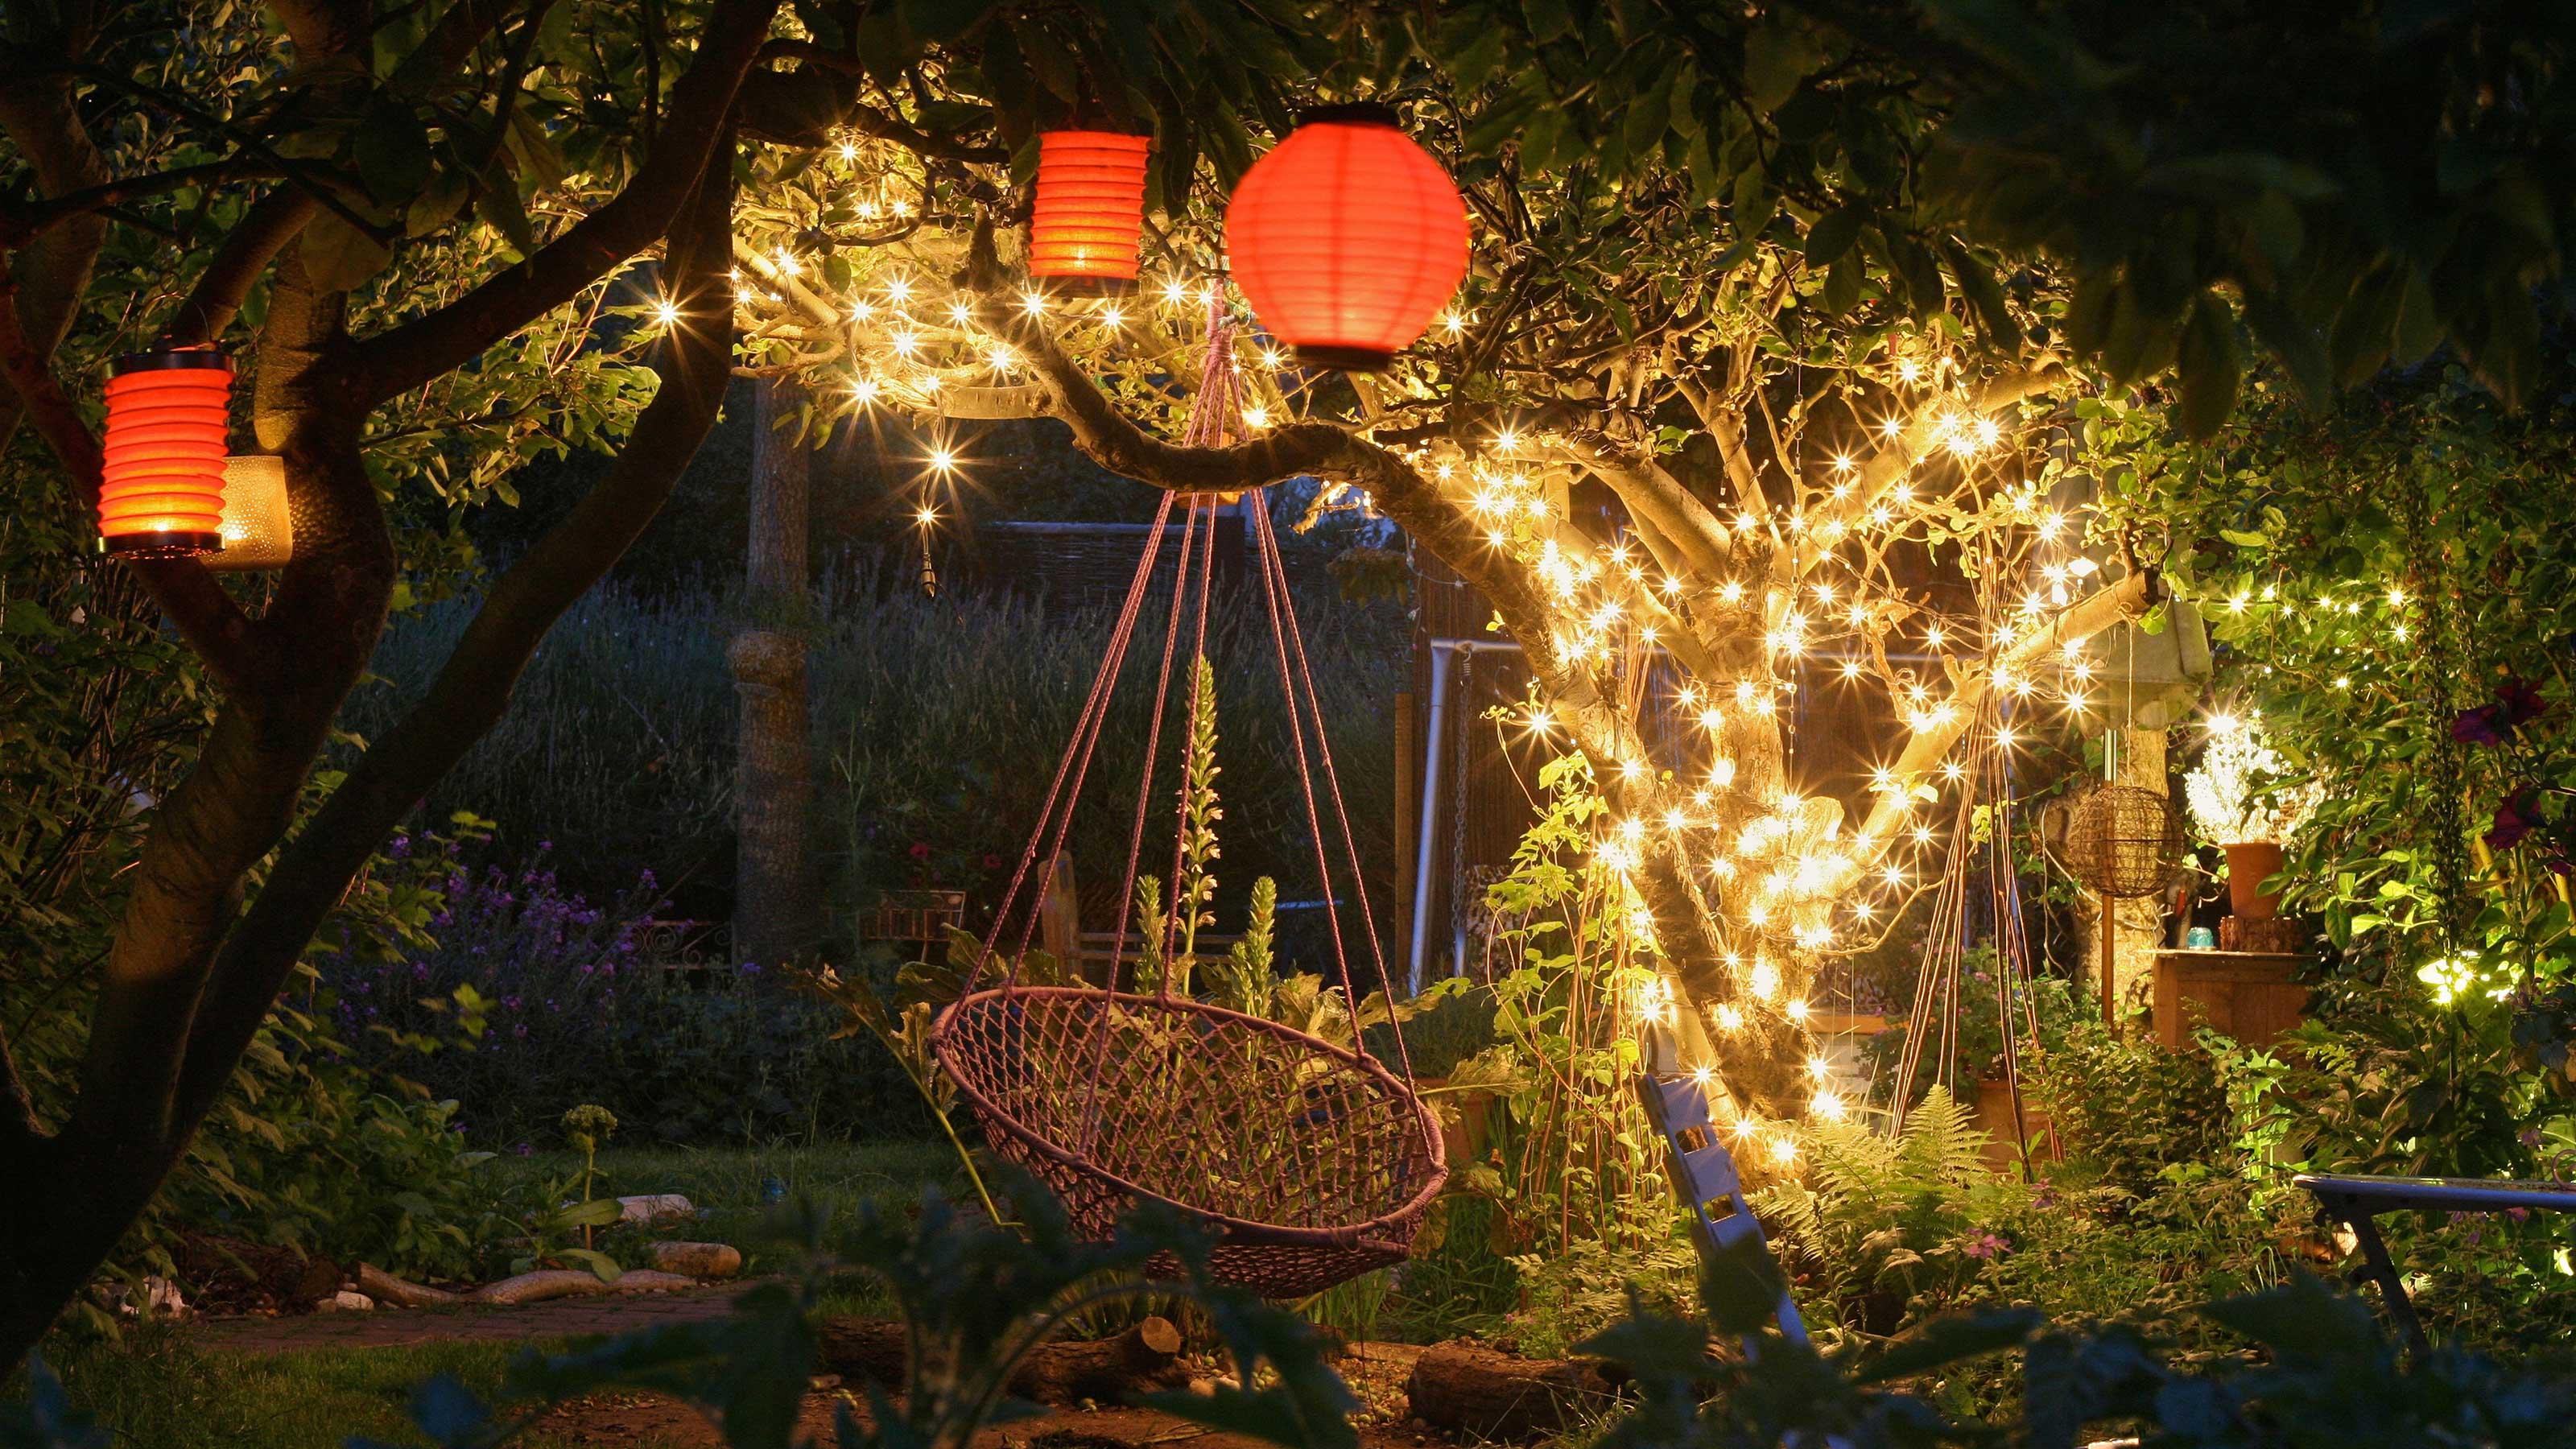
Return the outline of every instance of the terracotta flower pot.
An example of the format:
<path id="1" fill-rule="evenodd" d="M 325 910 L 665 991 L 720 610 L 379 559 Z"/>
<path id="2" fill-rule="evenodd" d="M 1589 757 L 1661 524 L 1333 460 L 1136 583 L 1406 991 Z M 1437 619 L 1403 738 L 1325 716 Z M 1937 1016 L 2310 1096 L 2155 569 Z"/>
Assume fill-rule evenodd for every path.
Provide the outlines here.
<path id="1" fill-rule="evenodd" d="M 2275 841 L 2227 843 L 2223 847 L 2227 860 L 2231 907 L 2235 915 L 2251 919 L 2271 919 L 2278 913 L 2278 896 L 2263 889 L 2263 881 L 2280 871 L 2283 861 L 2282 846 Z"/>

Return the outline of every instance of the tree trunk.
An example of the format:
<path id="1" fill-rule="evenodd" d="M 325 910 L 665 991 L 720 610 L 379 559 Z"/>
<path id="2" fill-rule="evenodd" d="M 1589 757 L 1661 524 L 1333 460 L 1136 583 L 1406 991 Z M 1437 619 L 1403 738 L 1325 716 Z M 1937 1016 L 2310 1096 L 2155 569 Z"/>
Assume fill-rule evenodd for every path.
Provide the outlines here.
<path id="1" fill-rule="evenodd" d="M 2111 902 L 2109 914 L 2112 1022 L 2123 1029 L 2135 1016 L 2151 1007 L 2153 954 L 2163 945 L 2164 892 L 2149 897 Z M 2170 795 L 2166 730 L 2124 728 L 2114 736 L 2116 782 Z M 2094 959 L 2101 960 L 2102 945 L 2097 934 Z"/>
<path id="2" fill-rule="evenodd" d="M 747 605 L 752 625 L 734 638 L 727 655 L 739 697 L 737 797 L 738 856 L 733 931 L 736 960 L 776 965 L 810 950 L 820 936 L 805 846 L 812 789 L 805 631 L 809 611 L 807 533 L 810 452 L 802 440 L 791 443 L 777 435 L 778 422 L 803 402 L 794 384 L 771 380 L 758 384 L 747 562 Z"/>

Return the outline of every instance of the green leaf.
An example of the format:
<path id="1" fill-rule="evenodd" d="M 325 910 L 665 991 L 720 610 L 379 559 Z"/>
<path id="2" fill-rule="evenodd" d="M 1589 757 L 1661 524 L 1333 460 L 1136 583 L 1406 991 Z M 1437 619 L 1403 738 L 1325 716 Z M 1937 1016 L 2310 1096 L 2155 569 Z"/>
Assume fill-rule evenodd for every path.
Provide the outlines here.
<path id="1" fill-rule="evenodd" d="M 2046 1322 L 2045 1317 L 2035 1309 L 2005 1309 L 1937 1319 L 1897 1341 L 1853 1377 L 1857 1383 L 1882 1383 L 1917 1376 L 2021 1345 Z"/>
<path id="2" fill-rule="evenodd" d="M 1844 315 L 1857 303 L 1861 291 L 1865 266 L 1856 252 L 1848 252 L 1828 269 L 1822 300 L 1827 316 L 1838 318 Z"/>
<path id="3" fill-rule="evenodd" d="M 614 1283 L 623 1276 L 624 1270 L 608 1255 L 588 1249 L 563 1248 L 554 1250 L 552 1256 L 574 1261 L 589 1269 L 603 1283 Z"/>
<path id="4" fill-rule="evenodd" d="M 614 1197 L 589 1200 L 563 1209 L 555 1215 L 552 1221 L 560 1227 L 602 1226 L 619 1221 L 623 1210 L 621 1204 Z"/>
<path id="5" fill-rule="evenodd" d="M 1567 0 L 1523 0 L 1522 11 L 1533 40 L 1543 43 L 1574 32 L 1574 20 Z"/>
<path id="6" fill-rule="evenodd" d="M 1465 46 L 1448 57 L 1447 64 L 1455 83 L 1462 92 L 1472 91 L 1481 86 L 1499 69 L 1504 59 L 1508 36 L 1504 28 L 1497 26 L 1477 26 L 1472 29 L 1472 37 Z"/>
<path id="7" fill-rule="evenodd" d="M 1014 16 L 1011 25 L 1030 70 L 1045 88 L 1070 105 L 1082 103 L 1087 90 L 1080 61 L 1041 19 Z"/>
<path id="8" fill-rule="evenodd" d="M 347 291 L 358 287 L 388 264 L 391 252 L 385 243 L 357 228 L 335 211 L 325 209 L 316 216 L 301 236 L 301 257 L 308 275 L 315 285 L 327 291 Z"/>
<path id="9" fill-rule="evenodd" d="M 1810 227 L 1804 246 L 1805 261 L 1810 268 L 1829 267 L 1841 259 L 1857 239 L 1863 226 L 1871 219 L 1867 208 L 1853 203 L 1824 214 Z"/>
<path id="10" fill-rule="evenodd" d="M 2181 340 L 2180 359 L 2181 421 L 2187 436 L 2203 440 L 2215 433 L 2235 407 L 2242 366 L 2237 353 L 2233 320 L 2223 302 L 2213 293 L 2203 292 L 2194 302 Z"/>
<path id="11" fill-rule="evenodd" d="M 418 237 L 437 230 L 459 213 L 471 195 L 472 189 L 469 181 L 462 173 L 450 170 L 437 172 L 414 196 L 404 214 L 405 233 L 409 236 Z"/>
<path id="12" fill-rule="evenodd" d="M 1823 57 L 1803 31 L 1776 14 L 1757 25 L 1745 40 L 1745 83 L 1748 102 L 1756 112 L 1767 115 L 1782 105 Z"/>
<path id="13" fill-rule="evenodd" d="M 1957 242 L 1944 239 L 1942 252 L 1988 339 L 1999 346 L 2016 347 L 2020 339 L 2019 326 L 2010 309 L 2003 288 L 1985 264 Z"/>
<path id="14" fill-rule="evenodd" d="M 496 167 L 486 172 L 484 183 L 475 190 L 474 203 L 475 212 L 503 235 L 522 259 L 538 250 L 533 230 L 514 183 Z"/>
<path id="15" fill-rule="evenodd" d="M 354 135 L 352 150 L 361 177 L 373 197 L 390 207 L 413 199 L 429 176 L 432 165 L 431 142 L 426 128 L 410 106 L 382 100 L 369 108 L 366 118 Z"/>

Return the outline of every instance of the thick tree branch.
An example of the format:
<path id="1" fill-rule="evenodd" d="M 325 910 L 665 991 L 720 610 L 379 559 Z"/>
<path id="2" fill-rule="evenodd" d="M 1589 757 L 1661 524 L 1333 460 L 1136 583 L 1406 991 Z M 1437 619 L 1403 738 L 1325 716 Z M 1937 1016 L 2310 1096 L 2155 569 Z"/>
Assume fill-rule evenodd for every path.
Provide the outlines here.
<path id="1" fill-rule="evenodd" d="M 427 91 L 433 83 L 458 71 L 486 36 L 500 24 L 510 0 L 460 0 L 446 8 L 424 40 L 396 66 L 390 88 L 398 92 Z"/>
<path id="2" fill-rule="evenodd" d="M 655 365 L 661 389 L 641 414 L 608 475 L 497 582 L 420 703 L 371 747 L 280 858 L 261 894 L 223 945 L 189 1040 L 177 1100 L 184 1121 L 205 1110 L 228 1078 L 308 942 L 385 836 L 501 717 L 524 665 L 564 610 L 599 580 L 652 520 L 715 421 L 729 377 L 733 306 L 729 280 L 731 176 L 729 151 L 720 151 L 675 231 L 666 272 L 683 315 Z"/>
<path id="3" fill-rule="evenodd" d="M 1561 434 L 1565 453 L 1613 489 L 1634 514 L 1679 549 L 1690 572 L 1724 574 L 1731 563 L 1733 537 L 1708 508 L 1651 458 L 1626 448 L 1594 429 L 1574 429 Z"/>
<path id="4" fill-rule="evenodd" d="M 1824 502 L 1808 516 L 1811 533 L 1832 540 L 1855 526 L 1901 482 L 1921 460 L 1946 444 L 1944 424 L 1954 413 L 1977 418 L 2043 393 L 2068 380 L 2069 375 L 2055 359 L 2044 359 L 2028 367 L 1987 380 L 1958 405 L 1939 399 L 1913 412 L 1898 435 L 1861 462 L 1843 499 Z"/>
<path id="5" fill-rule="evenodd" d="M 318 214 L 319 206 L 306 191 L 284 186 L 264 194 L 235 225 L 164 329 L 172 342 L 185 346 L 217 340 L 238 313 L 249 291 L 274 258 Z"/>
<path id="6" fill-rule="evenodd" d="M 628 186 L 520 264 L 433 313 L 363 341 L 356 350 L 357 393 L 370 406 L 461 366 L 539 316 L 569 301 L 597 278 L 662 238 L 728 129 L 723 124 L 777 9 L 778 0 L 716 0 L 693 64 L 675 85 L 668 122 L 656 136 L 652 152 Z"/>
<path id="7" fill-rule="evenodd" d="M 1981 668 L 1962 679 L 1946 700 L 1947 712 L 1928 728 L 1915 731 L 1889 770 L 1894 787 L 1879 793 L 1861 830 L 1866 839 L 1886 843 L 1907 808 L 1904 791 L 1935 769 L 1980 717 L 1995 676 Z M 1997 658 L 1996 668 L 2008 674 L 2027 673 L 2071 643 L 2080 642 L 2123 620 L 2142 616 L 2157 600 L 2161 582 L 2152 570 L 2138 570 L 2061 610 L 2044 625 L 2019 638 Z"/>
<path id="8" fill-rule="evenodd" d="M 794 59 L 804 67 L 804 74 L 755 71 L 744 83 L 741 118 L 747 133 L 778 144 L 810 148 L 829 144 L 842 129 L 890 142 L 922 158 L 995 166 L 1009 161 L 1009 149 L 997 144 L 968 142 L 918 129 L 897 116 L 857 100 L 858 88 L 867 73 L 861 61 L 805 40 L 778 38 L 762 45 L 759 63 Z"/>
<path id="9" fill-rule="evenodd" d="M 158 804 L 99 984 L 75 1107 L 62 1135 L 67 1150 L 103 1160 L 129 1159 L 156 1180 L 196 1119 L 175 1112 L 182 1055 L 217 949 L 234 917 L 243 876 L 284 837 L 336 713 L 373 653 L 395 577 L 395 555 L 381 503 L 357 444 L 362 419 L 342 404 L 339 360 L 345 340 L 345 296 L 318 288 L 291 252 L 281 270 L 264 337 L 257 404 L 288 464 L 297 535 L 296 554 L 281 577 L 262 628 L 279 640 L 280 668 L 265 671 L 220 709 L 187 775 Z"/>
<path id="10" fill-rule="evenodd" d="M 87 293 L 107 228 L 104 217 L 83 214 L 22 249 L 9 263 L 22 288 L 12 303 L 26 343 L 40 364 L 49 364 Z M 58 195 L 106 181 L 110 169 L 81 122 L 65 78 L 50 77 L 0 84 L 0 128 L 27 159 L 41 194 Z M 0 389 L 0 447 L 13 436 L 24 412 L 14 390 Z M 67 47 L 69 54 L 81 53 L 77 40 Z"/>
<path id="11" fill-rule="evenodd" d="M 0 212 L 0 242 L 15 245 L 73 219 L 135 200 L 202 184 L 278 174 L 270 165 L 253 157 L 232 157 L 222 160 L 105 182 Z"/>
<path id="12" fill-rule="evenodd" d="M 43 1140 L 44 1133 L 5 1035 L 0 1033 L 0 1162 L 16 1161 L 24 1150 Z"/>

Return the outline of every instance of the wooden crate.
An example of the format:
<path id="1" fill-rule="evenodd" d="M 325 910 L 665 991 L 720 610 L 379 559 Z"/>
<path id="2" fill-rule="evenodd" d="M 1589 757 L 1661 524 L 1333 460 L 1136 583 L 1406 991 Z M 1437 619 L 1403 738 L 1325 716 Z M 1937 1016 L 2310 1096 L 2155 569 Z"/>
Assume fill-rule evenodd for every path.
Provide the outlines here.
<path id="1" fill-rule="evenodd" d="M 2265 1046 L 2304 1018 L 2311 991 L 2294 980 L 2307 961 L 2299 954 L 2220 951 L 2169 950 L 2156 952 L 2153 959 L 2153 1018 L 2159 1043 L 2171 1051 L 2188 1045 L 2192 1026 L 2188 1005 L 2198 1004 L 2211 1028 L 2249 1046 Z"/>

